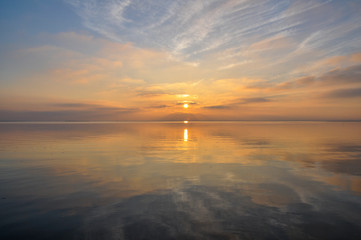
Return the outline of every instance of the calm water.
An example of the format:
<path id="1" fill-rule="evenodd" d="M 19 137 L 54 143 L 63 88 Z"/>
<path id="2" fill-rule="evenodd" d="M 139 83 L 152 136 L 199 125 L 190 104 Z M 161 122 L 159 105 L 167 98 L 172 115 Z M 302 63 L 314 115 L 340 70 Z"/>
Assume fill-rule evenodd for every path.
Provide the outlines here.
<path id="1" fill-rule="evenodd" d="M 317 122 L 299 123 L 206 122 L 174 123 L 98 123 L 74 124 L 68 123 L 48 124 L 0 124 L 0 239 L 206 239 L 361 239 L 361 123 L 321 123 Z"/>

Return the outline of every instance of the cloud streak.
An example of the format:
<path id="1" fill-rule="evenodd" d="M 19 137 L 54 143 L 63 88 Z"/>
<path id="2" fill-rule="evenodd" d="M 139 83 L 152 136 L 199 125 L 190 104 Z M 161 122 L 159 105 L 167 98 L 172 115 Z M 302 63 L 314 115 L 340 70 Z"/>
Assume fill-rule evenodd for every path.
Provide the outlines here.
<path id="1" fill-rule="evenodd" d="M 298 0 L 182 0 L 149 1 L 133 0 L 64 0 L 79 17 L 83 24 L 71 29 L 56 29 L 52 32 L 38 34 L 18 48 L 0 59 L 4 64 L 0 66 L 0 71 L 5 80 L 1 79 L 0 104 L 2 115 L 17 116 L 22 112 L 31 119 L 36 115 L 48 119 L 51 112 L 60 119 L 69 119 L 73 116 L 84 119 L 162 119 L 167 116 L 175 120 L 184 116 L 200 119 L 361 119 L 361 114 L 358 99 L 361 86 L 361 56 L 359 47 L 361 43 L 361 5 L 360 1 Z M 183 108 L 183 103 L 188 103 L 190 108 Z M 342 117 L 336 112 L 342 108 Z M 55 103 L 48 106 L 43 103 Z"/>
<path id="2" fill-rule="evenodd" d="M 197 0 L 168 0 L 160 2 L 155 0 L 147 1 L 136 0 L 132 1 L 126 0 L 115 1 L 111 0 L 66 0 L 73 8 L 76 13 L 82 18 L 84 25 L 90 29 L 116 41 L 127 42 L 132 42 L 141 47 L 147 47 L 165 50 L 176 56 L 189 60 L 200 59 L 205 54 L 232 48 L 234 52 L 245 50 L 253 43 L 277 36 L 284 35 L 293 38 L 298 44 L 298 50 L 308 48 L 322 49 L 334 45 L 333 53 L 344 51 L 346 47 L 356 47 L 359 42 L 361 18 L 357 12 L 351 10 L 361 7 L 355 2 L 353 7 L 348 3 L 343 4 L 332 1 L 316 0 L 312 1 L 260 0 L 213 0 L 209 1 Z M 347 10 L 348 19 L 342 18 Z M 330 16 L 330 11 L 335 13 Z"/>
<path id="3" fill-rule="evenodd" d="M 340 89 L 334 90 L 329 92 L 322 96 L 329 98 L 352 98 L 361 97 L 361 88 L 352 88 L 348 89 L 349 88 L 345 89 Z"/>

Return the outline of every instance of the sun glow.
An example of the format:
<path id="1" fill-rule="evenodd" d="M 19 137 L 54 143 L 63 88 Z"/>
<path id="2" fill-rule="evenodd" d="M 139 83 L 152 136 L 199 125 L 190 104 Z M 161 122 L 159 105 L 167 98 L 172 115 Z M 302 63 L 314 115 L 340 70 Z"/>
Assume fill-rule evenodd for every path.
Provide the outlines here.
<path id="1" fill-rule="evenodd" d="M 187 109 L 189 106 L 188 104 L 184 104 L 183 107 Z"/>

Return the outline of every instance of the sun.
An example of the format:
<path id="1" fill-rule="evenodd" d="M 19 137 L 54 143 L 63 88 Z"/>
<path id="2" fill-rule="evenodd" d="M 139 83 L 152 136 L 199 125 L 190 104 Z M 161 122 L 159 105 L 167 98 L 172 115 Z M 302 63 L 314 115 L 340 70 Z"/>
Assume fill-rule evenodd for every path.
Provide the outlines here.
<path id="1" fill-rule="evenodd" d="M 186 102 L 183 106 L 183 107 L 187 109 L 189 106 Z"/>

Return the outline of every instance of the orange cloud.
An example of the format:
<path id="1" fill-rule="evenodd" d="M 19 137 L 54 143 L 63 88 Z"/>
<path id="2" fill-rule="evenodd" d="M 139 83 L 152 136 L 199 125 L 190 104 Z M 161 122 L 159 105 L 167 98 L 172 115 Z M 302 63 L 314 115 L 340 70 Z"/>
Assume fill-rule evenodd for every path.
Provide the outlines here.
<path id="1" fill-rule="evenodd" d="M 53 45 L 34 47 L 18 52 L 19 63 L 27 66 L 18 78 L 0 91 L 6 104 L 0 105 L 1 109 L 15 116 L 29 116 L 33 114 L 41 116 L 52 113 L 62 119 L 75 109 L 69 106 L 58 109 L 47 107 L 39 101 L 25 101 L 41 96 L 45 103 L 64 102 L 103 105 L 98 109 L 105 117 L 95 113 L 95 109 L 82 109 L 83 115 L 79 114 L 76 119 L 112 119 L 178 119 L 184 118 L 204 120 L 219 119 L 228 120 L 246 119 L 250 120 L 305 119 L 356 119 L 361 118 L 359 109 L 360 67 L 358 63 L 361 54 L 357 53 L 347 56 L 337 56 L 323 60 L 322 66 L 335 66 L 321 74 L 313 73 L 287 77 L 275 75 L 270 78 L 252 76 L 248 71 L 254 72 L 261 60 L 257 59 L 259 50 L 272 52 L 274 48 L 288 48 L 293 46 L 293 41 L 281 35 L 255 43 L 249 48 L 248 55 L 254 62 L 231 66 L 221 70 L 212 59 L 206 60 L 196 66 L 176 59 L 165 52 L 138 48 L 129 43 L 123 44 L 74 33 L 65 33 L 49 37 L 53 41 Z M 184 109 L 179 103 L 194 103 L 190 108 Z M 118 109 L 136 109 L 136 111 L 122 111 Z M 23 104 L 13 98 L 23 99 Z M 346 67 L 337 65 L 346 63 Z M 26 111 L 25 115 L 17 112 Z M 117 111 L 109 110 L 118 107 Z"/>

